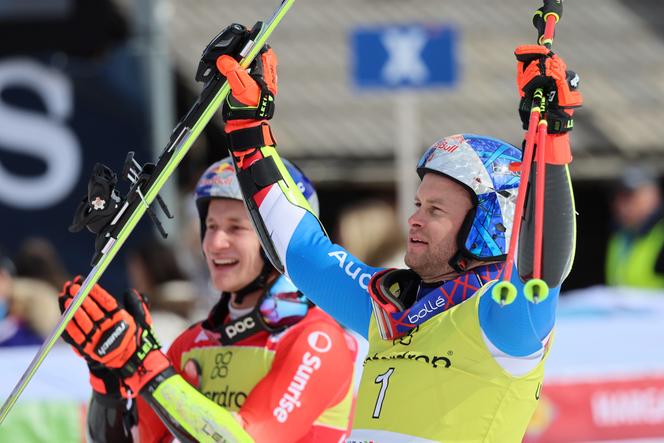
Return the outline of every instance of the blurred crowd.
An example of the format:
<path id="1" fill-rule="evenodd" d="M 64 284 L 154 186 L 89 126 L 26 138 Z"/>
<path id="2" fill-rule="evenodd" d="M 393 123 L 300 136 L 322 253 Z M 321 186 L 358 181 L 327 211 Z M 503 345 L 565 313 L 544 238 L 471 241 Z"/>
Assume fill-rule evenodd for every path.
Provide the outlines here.
<path id="1" fill-rule="evenodd" d="M 201 319 L 217 301 L 219 296 L 211 284 L 200 244 L 200 230 L 199 221 L 190 198 L 183 198 L 182 206 L 184 215 L 175 243 L 168 243 L 155 236 L 144 239 L 126 251 L 127 286 L 147 295 L 157 334 L 166 346 L 188 326 Z M 48 239 L 34 237 L 25 239 L 15 254 L 11 255 L 4 249 L 0 249 L 0 347 L 40 344 L 54 328 L 60 316 L 56 297 L 64 283 L 81 270 L 67 270 L 57 250 Z M 359 259 L 377 266 L 403 266 L 404 237 L 399 228 L 394 207 L 391 203 L 376 199 L 364 201 L 345 208 L 340 215 L 334 234 L 336 241 L 352 251 Z"/>
<path id="2" fill-rule="evenodd" d="M 176 243 L 167 243 L 155 237 L 145 239 L 126 253 L 127 285 L 148 295 L 157 333 L 164 344 L 168 344 L 182 331 L 205 315 L 218 298 L 210 282 L 200 246 L 199 222 L 189 198 L 184 198 L 182 207 L 185 214 Z M 612 185 L 610 195 L 612 233 L 605 251 L 605 283 L 610 286 L 656 289 L 664 287 L 664 211 L 658 176 L 646 165 L 630 165 Z M 53 246 L 46 238 L 27 238 L 12 257 L 0 247 L 0 347 L 40 344 L 52 330 L 60 317 L 56 295 L 64 283 L 72 277 Z M 405 238 L 399 227 L 394 206 L 389 202 L 377 199 L 362 201 L 347 207 L 340 213 L 332 239 L 344 246 L 361 260 L 375 266 L 402 267 Z"/>
<path id="3" fill-rule="evenodd" d="M 607 285 L 649 289 L 664 289 L 664 212 L 660 184 L 655 173 L 647 164 L 632 164 L 625 168 L 621 176 L 613 186 L 610 206 L 612 217 L 612 233 L 607 246 L 605 268 L 605 278 Z"/>
<path id="4" fill-rule="evenodd" d="M 57 293 L 59 288 L 68 277 L 55 250 L 47 240 L 35 238 L 25 240 L 13 259 L 0 250 L 0 346 L 15 346 L 39 344 L 51 332 L 59 317 L 59 311 L 57 303 Z"/>

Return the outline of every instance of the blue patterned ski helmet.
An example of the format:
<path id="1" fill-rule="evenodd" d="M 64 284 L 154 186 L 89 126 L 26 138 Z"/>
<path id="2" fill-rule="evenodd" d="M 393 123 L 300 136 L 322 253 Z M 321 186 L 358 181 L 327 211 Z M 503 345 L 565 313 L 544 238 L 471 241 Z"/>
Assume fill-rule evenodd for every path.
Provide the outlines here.
<path id="1" fill-rule="evenodd" d="M 521 162 L 522 154 L 521 150 L 510 144 L 495 138 L 470 134 L 458 134 L 439 140 L 426 151 L 418 163 L 417 171 L 421 178 L 428 172 L 434 172 L 450 178 L 467 188 L 473 197 L 474 208 L 467 215 L 459 233 L 458 243 L 460 250 L 451 264 L 461 270 L 465 267 L 463 258 L 484 261 L 494 261 L 503 260 L 506 256 L 512 231 L 515 206 L 520 178 L 520 171 L 511 165 Z"/>

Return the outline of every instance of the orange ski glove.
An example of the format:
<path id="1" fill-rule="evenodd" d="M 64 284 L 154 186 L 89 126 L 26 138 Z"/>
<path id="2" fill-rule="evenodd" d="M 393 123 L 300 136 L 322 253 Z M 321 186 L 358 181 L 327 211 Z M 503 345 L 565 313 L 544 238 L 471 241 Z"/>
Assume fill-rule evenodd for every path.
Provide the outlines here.
<path id="1" fill-rule="evenodd" d="M 147 307 L 145 298 L 135 290 L 127 291 L 119 301 L 98 285 L 95 285 L 83 302 L 68 325 L 62 336 L 88 364 L 91 374 L 91 383 L 95 391 L 113 396 L 118 394 L 124 397 L 136 397 L 143 386 L 170 366 L 169 360 L 160 350 L 160 345 L 153 333 L 151 317 Z M 64 311 L 71 303 L 83 280 L 79 277 L 65 284 L 59 296 L 60 310 Z"/>
<path id="2" fill-rule="evenodd" d="M 222 114 L 223 118 L 226 123 L 225 132 L 230 133 L 239 129 L 244 129 L 258 126 L 267 120 L 271 119 L 274 113 L 274 98 L 277 93 L 277 57 L 271 48 L 266 45 L 261 51 L 251 65 L 248 70 L 241 67 L 236 59 L 228 55 L 221 55 L 216 62 L 217 69 L 225 76 L 231 88 L 231 93 L 227 97 L 223 107 Z"/>
<path id="3" fill-rule="evenodd" d="M 541 45 L 523 45 L 516 48 L 515 53 L 517 60 L 517 85 L 521 99 L 519 110 L 524 129 L 528 129 L 530 112 L 534 93 L 537 88 L 543 88 L 547 101 L 547 114 L 548 132 L 552 134 L 559 134 L 567 132 L 573 129 L 573 118 L 574 108 L 581 107 L 583 100 L 581 94 L 577 91 L 579 79 L 578 75 L 572 71 L 567 71 L 565 61 L 546 47 Z"/>

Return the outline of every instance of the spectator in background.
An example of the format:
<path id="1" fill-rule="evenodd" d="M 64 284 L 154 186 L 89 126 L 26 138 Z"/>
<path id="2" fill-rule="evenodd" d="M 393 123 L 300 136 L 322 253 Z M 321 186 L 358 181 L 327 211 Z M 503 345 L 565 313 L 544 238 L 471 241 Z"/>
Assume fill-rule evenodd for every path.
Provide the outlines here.
<path id="1" fill-rule="evenodd" d="M 13 300 L 14 282 L 13 275 L 15 271 L 12 261 L 0 250 L 0 347 L 4 347 L 40 344 L 43 339 L 28 327 L 25 321 L 15 314 L 15 304 Z"/>
<path id="2" fill-rule="evenodd" d="M 56 249 L 48 239 L 37 237 L 32 237 L 23 241 L 14 259 L 17 276 L 40 280 L 52 286 L 56 292 L 61 288 L 65 281 L 71 280 L 71 276 L 67 271 Z"/>
<path id="3" fill-rule="evenodd" d="M 58 291 L 49 284 L 39 279 L 19 277 L 15 277 L 13 281 L 12 302 L 12 313 L 22 320 L 25 324 L 43 340 L 50 334 L 57 324 L 60 317 L 60 313 L 57 301 Z"/>
<path id="4" fill-rule="evenodd" d="M 651 169 L 643 165 L 633 165 L 626 168 L 616 184 L 611 203 L 611 208 L 615 229 L 609 240 L 605 269 L 607 286 L 624 286 L 640 288 L 664 288 L 664 213 L 659 185 L 656 175 Z"/>
<path id="5" fill-rule="evenodd" d="M 381 200 L 368 200 L 346 208 L 339 219 L 338 228 L 339 243 L 354 254 L 358 259 L 373 266 L 394 267 L 404 267 L 403 256 L 405 249 L 405 239 L 399 226 L 395 210 L 393 206 Z"/>
<path id="6" fill-rule="evenodd" d="M 149 297 L 150 303 L 150 310 L 158 336 L 166 344 L 170 344 L 181 332 L 189 326 L 193 307 L 197 296 L 194 286 L 188 282 L 186 276 L 180 268 L 173 251 L 167 244 L 155 238 L 152 237 L 127 253 L 127 270 L 131 286 Z"/>

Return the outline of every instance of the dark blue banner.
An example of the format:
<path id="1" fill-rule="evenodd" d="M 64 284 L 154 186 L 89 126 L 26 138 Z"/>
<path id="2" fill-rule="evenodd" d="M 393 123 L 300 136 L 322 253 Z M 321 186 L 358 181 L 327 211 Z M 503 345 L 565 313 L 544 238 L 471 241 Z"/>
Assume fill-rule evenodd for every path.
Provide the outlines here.
<path id="1" fill-rule="evenodd" d="M 79 201 L 87 191 L 87 182 L 94 163 L 101 162 L 121 173 L 127 150 L 136 151 L 136 158 L 143 162 L 154 160 L 148 149 L 149 135 L 147 107 L 138 59 L 124 47 L 116 47 L 95 58 L 71 57 L 58 52 L 35 55 L 8 56 L 0 59 L 0 243 L 13 253 L 27 237 L 44 237 L 53 242 L 72 274 L 87 274 L 94 251 L 94 234 L 86 231 L 74 235 L 67 230 Z M 126 285 L 124 257 L 120 254 L 110 267 L 102 282 L 112 290 L 119 290 Z M 142 222 L 129 243 L 148 232 L 149 227 Z"/>

